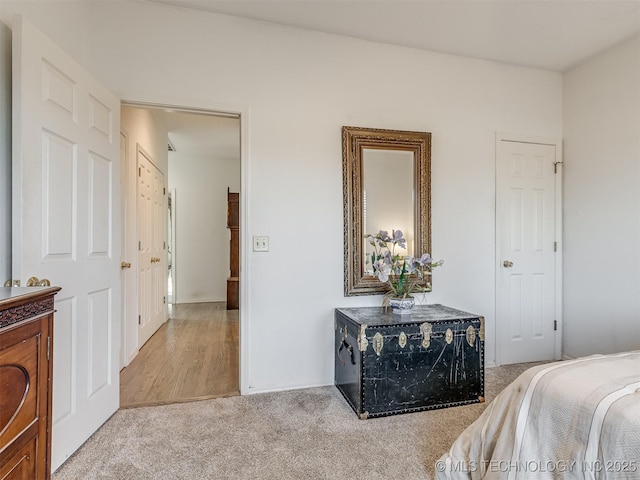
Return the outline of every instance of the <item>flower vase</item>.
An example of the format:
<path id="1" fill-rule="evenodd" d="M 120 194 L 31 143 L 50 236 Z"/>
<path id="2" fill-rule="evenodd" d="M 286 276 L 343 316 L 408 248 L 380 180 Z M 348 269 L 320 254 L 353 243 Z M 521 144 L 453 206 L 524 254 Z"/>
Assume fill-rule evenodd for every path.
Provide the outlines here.
<path id="1" fill-rule="evenodd" d="M 410 296 L 405 297 L 391 297 L 389 300 L 389 304 L 392 308 L 392 312 L 395 314 L 399 314 L 404 315 L 410 314 L 415 304 L 415 298 Z"/>

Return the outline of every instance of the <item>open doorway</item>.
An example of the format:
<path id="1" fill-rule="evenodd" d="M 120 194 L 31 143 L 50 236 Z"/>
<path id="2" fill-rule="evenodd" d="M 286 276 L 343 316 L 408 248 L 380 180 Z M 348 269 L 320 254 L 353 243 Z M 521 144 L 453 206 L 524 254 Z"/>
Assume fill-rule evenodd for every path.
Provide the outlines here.
<path id="1" fill-rule="evenodd" d="M 227 194 L 229 190 L 240 192 L 240 116 L 143 105 L 123 105 L 122 110 L 122 126 L 128 136 L 128 143 L 144 151 L 148 160 L 164 174 L 166 179 L 163 189 L 163 214 L 150 227 L 139 218 L 135 225 L 128 223 L 126 236 L 136 238 L 129 243 L 137 247 L 132 271 L 138 272 L 137 286 L 139 291 L 144 272 L 140 263 L 145 260 L 139 240 L 141 228 L 147 228 L 162 241 L 162 254 L 151 258 L 164 267 L 156 288 L 161 289 L 165 321 L 145 344 L 136 344 L 133 337 L 125 341 L 130 352 L 135 344 L 135 352 L 126 368 L 121 373 L 121 406 L 132 406 L 168 403 L 239 394 L 239 309 L 227 310 L 227 281 L 230 276 L 230 233 L 227 223 Z M 130 292 L 125 301 L 138 301 L 138 312 L 149 300 L 138 292 Z M 138 318 L 123 318 L 123 328 L 135 335 L 135 328 L 131 328 Z M 132 169 L 134 178 L 140 175 L 140 168 L 134 156 Z M 134 204 L 141 202 L 140 182 L 134 196 Z M 129 204 L 132 197 L 129 183 Z M 145 214 L 137 209 L 138 217 Z"/>

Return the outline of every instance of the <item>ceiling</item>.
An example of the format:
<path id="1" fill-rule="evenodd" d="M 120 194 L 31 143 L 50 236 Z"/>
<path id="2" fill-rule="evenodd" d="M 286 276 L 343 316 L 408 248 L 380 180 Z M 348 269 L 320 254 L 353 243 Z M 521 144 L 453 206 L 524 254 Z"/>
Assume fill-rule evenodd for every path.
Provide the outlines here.
<path id="1" fill-rule="evenodd" d="M 224 159 L 240 160 L 240 120 L 236 117 L 209 115 L 198 113 L 188 113 L 154 108 L 155 115 L 164 123 L 168 130 L 169 140 L 178 154 Z"/>
<path id="2" fill-rule="evenodd" d="M 385 43 L 475 58 L 492 60 L 562 72 L 571 68 L 586 59 L 640 32 L 640 0 L 187 0 L 147 0 L 151 2 L 269 22 Z"/>
<path id="3" fill-rule="evenodd" d="M 640 32 L 640 0 L 146 0 L 150 2 L 274 23 L 390 44 L 563 72 L 592 56 Z M 158 110 L 169 131 L 169 137 L 177 153 L 222 158 L 239 158 L 239 120 L 235 118 Z"/>

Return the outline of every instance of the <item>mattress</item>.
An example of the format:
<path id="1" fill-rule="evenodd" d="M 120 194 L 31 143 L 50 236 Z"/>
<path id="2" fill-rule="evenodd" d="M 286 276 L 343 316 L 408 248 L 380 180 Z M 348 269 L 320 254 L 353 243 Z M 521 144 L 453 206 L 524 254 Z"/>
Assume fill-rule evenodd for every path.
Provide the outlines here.
<path id="1" fill-rule="evenodd" d="M 640 479 L 640 351 L 608 355 L 598 355 L 537 366 L 526 371 L 496 397 L 478 419 L 466 429 L 435 465 L 436 479 L 508 479 Z"/>

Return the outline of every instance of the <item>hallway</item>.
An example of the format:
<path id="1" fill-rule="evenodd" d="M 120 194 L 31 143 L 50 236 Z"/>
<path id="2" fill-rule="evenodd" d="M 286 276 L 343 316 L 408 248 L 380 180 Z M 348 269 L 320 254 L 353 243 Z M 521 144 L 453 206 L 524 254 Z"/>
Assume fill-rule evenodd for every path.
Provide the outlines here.
<path id="1" fill-rule="evenodd" d="M 225 302 L 213 303 L 179 304 L 169 305 L 170 318 L 150 339 L 142 348 L 134 360 L 120 372 L 120 408 L 174 403 L 220 397 L 239 395 L 239 310 L 226 310 Z"/>

